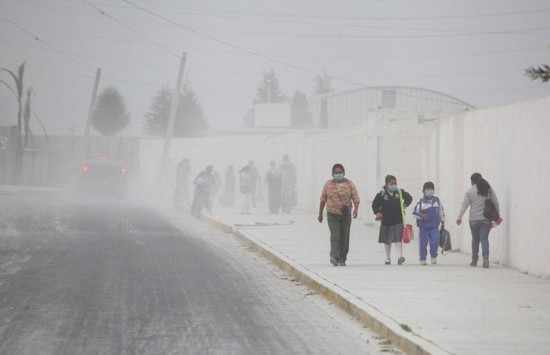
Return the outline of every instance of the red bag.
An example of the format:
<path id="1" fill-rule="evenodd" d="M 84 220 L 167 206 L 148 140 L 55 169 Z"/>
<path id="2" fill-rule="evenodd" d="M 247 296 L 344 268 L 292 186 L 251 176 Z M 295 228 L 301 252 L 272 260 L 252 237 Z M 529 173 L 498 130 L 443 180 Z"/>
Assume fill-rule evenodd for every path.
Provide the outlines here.
<path id="1" fill-rule="evenodd" d="M 403 243 L 407 244 L 408 243 L 413 239 L 413 226 L 410 224 L 406 224 L 406 225 L 403 230 L 402 239 Z"/>

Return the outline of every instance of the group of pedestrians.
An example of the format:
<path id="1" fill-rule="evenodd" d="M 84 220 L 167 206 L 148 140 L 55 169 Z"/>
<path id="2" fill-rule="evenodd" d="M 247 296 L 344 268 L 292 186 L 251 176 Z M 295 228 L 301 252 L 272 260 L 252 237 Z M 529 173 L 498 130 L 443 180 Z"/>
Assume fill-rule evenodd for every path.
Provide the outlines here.
<path id="1" fill-rule="evenodd" d="M 192 183 L 194 187 L 192 199 L 189 192 L 190 180 L 192 171 L 190 162 L 188 158 L 184 158 L 178 164 L 176 168 L 175 188 L 173 201 L 175 209 L 180 209 L 185 206 L 190 206 L 191 214 L 199 219 L 204 208 L 211 214 L 213 203 L 219 198 L 220 205 L 224 207 L 233 207 L 235 203 L 237 185 L 242 198 L 241 214 L 250 214 L 250 208 L 257 208 L 257 201 L 261 198 L 262 180 L 253 160 L 240 169 L 236 178 L 234 165 L 228 165 L 225 173 L 223 189 L 220 174 L 215 170 L 213 165 L 209 165 L 196 176 Z M 268 205 L 270 214 L 278 214 L 282 209 L 282 213 L 290 213 L 296 197 L 296 168 L 286 153 L 279 164 L 274 161 L 270 161 L 270 167 L 265 174 L 264 185 L 268 191 Z"/>
<path id="2" fill-rule="evenodd" d="M 330 263 L 335 266 L 345 266 L 349 250 L 350 230 L 352 218 L 357 218 L 360 199 L 355 184 L 345 177 L 345 170 L 342 164 L 335 164 L 332 168 L 332 178 L 325 183 L 321 194 L 318 221 L 322 224 L 324 208 L 327 208 L 327 219 L 330 235 Z M 374 197 L 371 207 L 377 221 L 381 222 L 378 239 L 379 244 L 384 244 L 386 266 L 391 264 L 391 249 L 394 244 L 398 265 L 402 265 L 405 261 L 403 254 L 403 236 L 406 225 L 405 211 L 413 202 L 412 195 L 397 186 L 397 177 L 387 174 L 384 185 Z M 470 216 L 469 220 L 472 237 L 472 259 L 471 266 L 477 266 L 479 255 L 479 245 L 481 244 L 484 269 L 489 267 L 489 242 L 488 237 L 493 222 L 486 216 L 486 200 L 490 200 L 494 206 L 496 216 L 500 215 L 499 203 L 496 194 L 487 181 L 478 172 L 471 175 L 471 187 L 466 191 L 456 224 L 460 225 L 465 212 L 470 207 Z M 441 199 L 435 195 L 435 184 L 429 181 L 422 186 L 423 197 L 416 203 L 412 215 L 416 218 L 420 233 L 419 248 L 419 260 L 421 265 L 427 265 L 428 245 L 431 264 L 437 264 L 440 227 L 444 229 L 445 213 Z"/>
<path id="3" fill-rule="evenodd" d="M 282 156 L 282 161 L 278 167 L 275 161 L 270 161 L 270 166 L 265 175 L 264 184 L 268 191 L 268 205 L 270 214 L 278 214 L 281 209 L 283 213 L 291 213 L 293 202 L 296 192 L 296 169 L 294 165 L 290 160 L 289 156 L 286 154 Z M 262 187 L 260 176 L 258 171 L 253 162 L 250 160 L 249 164 L 242 168 L 239 174 L 239 187 L 243 199 L 241 211 L 242 214 L 250 214 L 250 205 L 256 208 L 257 193 Z"/>

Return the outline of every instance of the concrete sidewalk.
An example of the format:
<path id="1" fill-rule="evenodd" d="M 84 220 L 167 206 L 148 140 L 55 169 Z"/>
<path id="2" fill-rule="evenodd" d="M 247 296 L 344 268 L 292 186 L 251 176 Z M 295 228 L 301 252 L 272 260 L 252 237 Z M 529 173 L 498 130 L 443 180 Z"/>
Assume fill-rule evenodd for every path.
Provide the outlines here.
<path id="1" fill-rule="evenodd" d="M 269 215 L 263 214 L 240 215 L 237 210 L 220 210 L 208 217 L 210 222 L 227 231 L 231 231 L 262 254 L 317 292 L 325 296 L 387 338 L 404 351 L 411 354 L 550 354 L 550 280 L 533 278 L 508 268 L 493 264 L 487 269 L 469 267 L 470 256 L 455 252 L 439 256 L 437 265 L 419 266 L 417 239 L 404 246 L 405 265 L 398 266 L 392 249 L 392 265 L 384 265 L 384 247 L 377 243 L 378 225 L 370 226 L 358 221 L 352 223 L 350 249 L 346 267 L 333 267 L 329 262 L 329 233 L 327 223 L 319 224 L 314 214 Z"/>

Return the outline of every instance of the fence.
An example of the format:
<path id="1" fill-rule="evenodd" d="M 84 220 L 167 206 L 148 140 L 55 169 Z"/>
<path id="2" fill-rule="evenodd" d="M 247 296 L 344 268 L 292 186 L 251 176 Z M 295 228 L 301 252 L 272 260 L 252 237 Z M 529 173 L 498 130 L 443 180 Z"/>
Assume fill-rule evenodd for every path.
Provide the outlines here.
<path id="1" fill-rule="evenodd" d="M 0 150 L 0 184 L 8 184 L 42 186 L 70 186 L 78 174 L 83 158 L 83 138 L 74 136 L 55 136 L 51 137 L 39 136 L 34 137 L 28 147 L 22 149 L 20 161 L 20 176 L 17 176 L 17 127 L 0 127 L 0 136 L 7 137 L 7 147 Z M 139 176 L 139 138 L 93 136 L 89 139 L 89 156 L 107 155 L 120 158 L 125 162 L 130 177 Z"/>

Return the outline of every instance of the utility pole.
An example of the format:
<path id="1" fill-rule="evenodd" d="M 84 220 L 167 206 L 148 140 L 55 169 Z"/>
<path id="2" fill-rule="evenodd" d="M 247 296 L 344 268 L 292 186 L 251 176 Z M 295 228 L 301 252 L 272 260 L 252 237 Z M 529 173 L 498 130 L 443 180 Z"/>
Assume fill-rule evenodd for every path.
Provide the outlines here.
<path id="1" fill-rule="evenodd" d="M 163 179 L 166 175 L 170 161 L 169 155 L 171 146 L 171 142 L 176 119 L 180 95 L 180 91 L 182 83 L 186 59 L 186 52 L 183 52 L 181 58 L 176 82 L 176 86 L 174 90 L 172 99 L 169 120 L 165 137 L 163 149 L 161 158 L 159 171 L 157 179 L 157 187 L 159 187 Z"/>
<path id="2" fill-rule="evenodd" d="M 90 105 L 86 123 L 84 135 L 84 141 L 83 145 L 82 150 L 83 157 L 87 157 L 89 154 L 89 138 L 93 113 L 95 108 L 95 104 L 98 90 L 99 83 L 101 75 L 101 68 L 97 68 L 96 76 L 93 90 Z"/>

